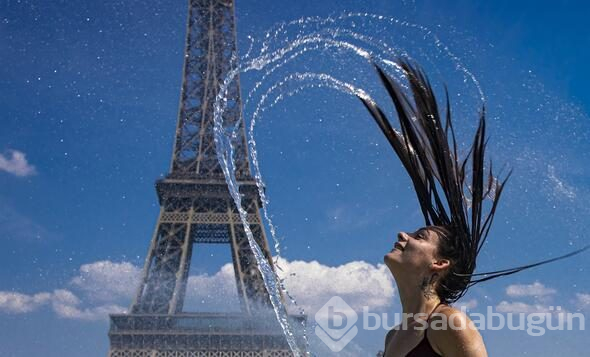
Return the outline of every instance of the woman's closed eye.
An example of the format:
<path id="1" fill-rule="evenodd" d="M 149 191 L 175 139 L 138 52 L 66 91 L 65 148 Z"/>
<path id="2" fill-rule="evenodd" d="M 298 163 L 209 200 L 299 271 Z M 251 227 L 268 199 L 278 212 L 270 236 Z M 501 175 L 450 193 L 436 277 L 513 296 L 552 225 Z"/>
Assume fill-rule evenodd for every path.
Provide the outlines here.
<path id="1" fill-rule="evenodd" d="M 414 236 L 418 239 L 425 239 L 427 238 L 427 234 L 425 230 L 421 229 L 414 233 Z"/>

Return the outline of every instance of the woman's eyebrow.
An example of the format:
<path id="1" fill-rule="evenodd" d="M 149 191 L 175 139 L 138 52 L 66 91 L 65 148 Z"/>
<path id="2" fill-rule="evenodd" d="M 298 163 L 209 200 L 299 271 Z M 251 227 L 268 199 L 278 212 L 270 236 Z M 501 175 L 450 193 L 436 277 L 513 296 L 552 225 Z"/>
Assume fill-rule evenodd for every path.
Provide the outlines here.
<path id="1" fill-rule="evenodd" d="M 430 233 L 428 229 L 425 227 L 423 227 L 419 229 L 414 233 L 417 235 L 421 233 L 425 233 L 425 237 L 428 238 L 430 237 Z"/>
<path id="2" fill-rule="evenodd" d="M 446 232 L 441 229 L 438 227 L 434 227 L 428 230 L 429 231 L 428 234 L 431 235 L 435 233 L 438 238 L 441 238 L 446 235 Z"/>
<path id="3" fill-rule="evenodd" d="M 433 236 L 432 236 L 434 232 L 430 229 L 424 228 L 423 228 L 418 231 L 422 231 L 425 232 L 426 238 L 431 239 L 432 239 Z"/>

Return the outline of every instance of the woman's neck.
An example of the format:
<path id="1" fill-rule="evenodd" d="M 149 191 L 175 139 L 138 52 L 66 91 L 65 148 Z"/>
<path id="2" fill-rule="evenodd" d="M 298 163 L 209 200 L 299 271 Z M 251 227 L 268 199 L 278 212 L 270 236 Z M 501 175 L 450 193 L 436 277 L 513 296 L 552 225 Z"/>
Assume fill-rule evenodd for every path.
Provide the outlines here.
<path id="1" fill-rule="evenodd" d="M 403 314 L 414 314 L 423 313 L 430 314 L 441 302 L 438 296 L 434 293 L 430 296 L 424 292 L 420 285 L 410 283 L 406 284 L 401 284 L 398 281 L 398 288 Z"/>

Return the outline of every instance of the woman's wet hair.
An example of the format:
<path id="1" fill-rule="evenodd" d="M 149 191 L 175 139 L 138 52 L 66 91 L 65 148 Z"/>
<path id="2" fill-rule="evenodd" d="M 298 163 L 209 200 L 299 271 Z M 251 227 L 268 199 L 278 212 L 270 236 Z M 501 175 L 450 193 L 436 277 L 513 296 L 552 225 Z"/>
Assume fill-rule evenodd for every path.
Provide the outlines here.
<path id="1" fill-rule="evenodd" d="M 437 257 L 450 260 L 450 264 L 448 270 L 444 272 L 440 273 L 434 288 L 439 299 L 444 303 L 450 303 L 456 301 L 466 292 L 470 282 L 470 276 L 464 276 L 459 274 L 470 269 L 469 263 L 469 259 L 464 259 L 463 254 L 462 247 L 458 246 L 462 241 L 456 238 L 453 229 L 450 227 L 435 226 L 430 229 L 434 229 L 438 235 L 437 246 Z"/>
<path id="2" fill-rule="evenodd" d="M 377 72 L 395 107 L 401 131 L 393 128 L 385 114 L 366 93 L 359 97 L 371 114 L 394 150 L 411 179 L 427 226 L 437 226 L 439 231 L 438 255 L 451 261 L 449 269 L 439 277 L 435 289 L 442 302 L 451 303 L 462 297 L 474 284 L 568 257 L 590 248 L 589 246 L 559 257 L 523 266 L 484 273 L 474 273 L 478 256 L 486 240 L 496 213 L 497 206 L 510 172 L 501 180 L 494 175 L 491 161 L 485 166 L 486 132 L 485 107 L 481 109 L 478 125 L 472 144 L 464 158 L 459 158 L 448 93 L 445 88 L 445 112 L 443 121 L 434 92 L 426 76 L 421 69 L 404 60 L 399 60 L 398 66 L 404 76 L 413 100 L 403 91 L 401 86 L 376 64 Z"/>

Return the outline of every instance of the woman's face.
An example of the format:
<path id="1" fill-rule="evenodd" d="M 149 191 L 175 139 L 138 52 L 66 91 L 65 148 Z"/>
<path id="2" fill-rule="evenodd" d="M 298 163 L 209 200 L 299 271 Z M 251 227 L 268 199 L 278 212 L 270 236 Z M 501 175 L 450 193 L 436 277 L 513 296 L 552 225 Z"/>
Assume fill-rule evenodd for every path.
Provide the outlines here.
<path id="1" fill-rule="evenodd" d="M 384 262 L 395 276 L 400 273 L 420 276 L 431 272 L 434 264 L 439 261 L 437 253 L 439 241 L 441 237 L 442 231 L 440 227 L 430 226 L 419 229 L 412 233 L 408 233 L 402 232 L 398 233 L 393 249 L 384 256 Z"/>

